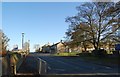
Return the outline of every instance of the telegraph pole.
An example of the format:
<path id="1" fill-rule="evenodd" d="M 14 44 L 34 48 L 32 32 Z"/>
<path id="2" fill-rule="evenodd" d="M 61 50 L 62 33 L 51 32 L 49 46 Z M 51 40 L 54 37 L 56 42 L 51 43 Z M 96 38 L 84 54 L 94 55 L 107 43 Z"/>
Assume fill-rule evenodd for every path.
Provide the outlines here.
<path id="1" fill-rule="evenodd" d="M 28 40 L 28 54 L 30 51 L 30 40 Z"/>

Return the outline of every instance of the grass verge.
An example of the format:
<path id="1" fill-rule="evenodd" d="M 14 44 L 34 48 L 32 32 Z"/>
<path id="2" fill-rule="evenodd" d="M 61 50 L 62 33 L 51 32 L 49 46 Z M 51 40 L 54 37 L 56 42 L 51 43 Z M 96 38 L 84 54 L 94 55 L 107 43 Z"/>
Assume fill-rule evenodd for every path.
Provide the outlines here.
<path id="1" fill-rule="evenodd" d="M 75 54 L 78 54 L 78 52 L 71 52 L 67 53 L 57 53 L 53 55 L 55 56 L 78 56 Z"/>

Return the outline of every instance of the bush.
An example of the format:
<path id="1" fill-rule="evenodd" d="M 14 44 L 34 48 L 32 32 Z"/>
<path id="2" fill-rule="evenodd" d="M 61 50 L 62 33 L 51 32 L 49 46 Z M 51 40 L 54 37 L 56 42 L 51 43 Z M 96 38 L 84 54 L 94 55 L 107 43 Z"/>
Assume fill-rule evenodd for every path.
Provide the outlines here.
<path id="1" fill-rule="evenodd" d="M 113 51 L 112 50 L 113 54 L 118 55 L 119 53 L 119 51 Z"/>
<path id="2" fill-rule="evenodd" d="M 79 54 L 75 54 L 77 55 L 85 57 L 91 56 L 91 53 L 77 53 Z"/>
<path id="3" fill-rule="evenodd" d="M 6 56 L 7 52 L 5 51 L 0 51 L 0 56 L 2 56 L 2 57 Z"/>
<path id="4" fill-rule="evenodd" d="M 118 57 L 119 55 L 120 57 L 120 55 L 119 51 L 112 51 L 114 56 Z"/>
<path id="5" fill-rule="evenodd" d="M 93 50 L 92 53 L 94 56 L 101 57 L 105 57 L 107 55 L 107 51 L 103 49 L 98 49 L 100 50 Z"/>

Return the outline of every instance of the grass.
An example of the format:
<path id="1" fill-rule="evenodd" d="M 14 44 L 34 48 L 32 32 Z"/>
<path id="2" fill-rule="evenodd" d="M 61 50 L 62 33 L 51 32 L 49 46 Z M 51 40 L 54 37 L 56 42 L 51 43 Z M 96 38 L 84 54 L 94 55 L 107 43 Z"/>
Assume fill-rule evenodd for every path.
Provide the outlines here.
<path id="1" fill-rule="evenodd" d="M 75 54 L 78 54 L 78 52 L 71 52 L 67 53 L 63 52 L 65 53 L 57 53 L 53 55 L 56 56 L 78 56 Z"/>

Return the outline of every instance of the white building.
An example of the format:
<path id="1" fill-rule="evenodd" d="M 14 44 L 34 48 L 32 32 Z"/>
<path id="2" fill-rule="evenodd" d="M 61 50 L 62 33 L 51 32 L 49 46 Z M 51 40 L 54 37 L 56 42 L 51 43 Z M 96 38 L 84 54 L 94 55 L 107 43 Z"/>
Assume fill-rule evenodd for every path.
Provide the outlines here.
<path id="1" fill-rule="evenodd" d="M 30 45 L 29 42 L 25 42 L 23 47 L 23 51 L 27 53 L 27 55 L 30 51 L 30 47 L 29 49 Z"/>

